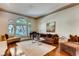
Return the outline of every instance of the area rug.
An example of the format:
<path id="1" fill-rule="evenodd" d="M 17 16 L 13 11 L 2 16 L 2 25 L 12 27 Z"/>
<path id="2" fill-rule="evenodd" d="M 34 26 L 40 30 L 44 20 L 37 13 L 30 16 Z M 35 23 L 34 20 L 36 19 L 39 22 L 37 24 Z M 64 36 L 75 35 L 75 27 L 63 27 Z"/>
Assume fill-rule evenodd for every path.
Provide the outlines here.
<path id="1" fill-rule="evenodd" d="M 28 40 L 30 41 L 25 41 L 17 43 L 17 46 L 21 49 L 19 49 L 16 51 L 21 50 L 23 51 L 25 56 L 42 56 L 48 53 L 56 48 L 55 46 L 49 45 L 45 43 L 39 42 L 32 42 L 32 40 Z"/>
<path id="2" fill-rule="evenodd" d="M 1 41 L 0 44 L 0 56 L 3 56 L 4 55 L 7 48 L 7 41 Z"/>

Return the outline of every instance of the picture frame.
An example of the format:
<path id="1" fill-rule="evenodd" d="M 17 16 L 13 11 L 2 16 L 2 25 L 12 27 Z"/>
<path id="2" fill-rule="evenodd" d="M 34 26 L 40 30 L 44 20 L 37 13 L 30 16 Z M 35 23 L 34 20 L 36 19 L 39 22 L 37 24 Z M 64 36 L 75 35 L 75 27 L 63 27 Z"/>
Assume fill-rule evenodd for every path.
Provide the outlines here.
<path id="1" fill-rule="evenodd" d="M 57 22 L 54 21 L 46 23 L 46 32 L 55 32 L 56 28 L 56 23 Z"/>

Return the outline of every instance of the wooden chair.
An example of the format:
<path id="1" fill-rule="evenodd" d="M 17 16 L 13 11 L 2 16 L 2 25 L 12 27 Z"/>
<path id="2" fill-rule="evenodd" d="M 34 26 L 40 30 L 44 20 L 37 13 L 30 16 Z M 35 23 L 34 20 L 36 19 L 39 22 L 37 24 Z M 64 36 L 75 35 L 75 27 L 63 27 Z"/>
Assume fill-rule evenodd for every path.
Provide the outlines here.
<path id="1" fill-rule="evenodd" d="M 6 34 L 4 35 L 7 40 L 9 37 L 9 36 L 10 35 Z"/>

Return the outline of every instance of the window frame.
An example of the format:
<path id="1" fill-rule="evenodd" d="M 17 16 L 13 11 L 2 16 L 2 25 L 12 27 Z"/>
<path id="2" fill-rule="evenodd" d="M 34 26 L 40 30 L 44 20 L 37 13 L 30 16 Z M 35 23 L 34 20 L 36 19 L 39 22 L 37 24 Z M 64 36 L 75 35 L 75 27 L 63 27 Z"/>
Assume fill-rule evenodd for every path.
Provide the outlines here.
<path id="1" fill-rule="evenodd" d="M 12 36 L 14 35 L 15 27 L 13 30 L 13 34 L 11 33 L 9 33 L 9 28 L 8 28 L 8 34 Z M 14 25 L 12 24 L 8 24 L 8 27 L 9 27 L 9 25 L 13 25 L 14 28 Z"/>
<path id="2" fill-rule="evenodd" d="M 13 35 L 16 36 L 21 37 L 25 37 L 29 36 L 28 27 L 29 29 L 29 24 L 27 24 L 32 22 L 27 20 L 29 19 L 27 19 L 23 17 L 18 17 L 20 18 L 16 18 L 14 21 L 13 19 L 11 23 L 10 21 L 8 25 L 8 28 L 10 24 L 14 26 L 14 34 L 12 35 L 10 36 L 14 36 Z M 16 26 L 26 26 L 26 31 L 27 29 L 26 33 L 27 32 L 25 36 L 25 34 L 23 35 L 17 35 L 16 32 Z M 18 24 L 16 23 L 18 19 L 19 21 L 21 18 L 25 20 L 26 22 L 26 24 Z M 30 28 L 31 26 L 30 30 L 31 30 L 30 33 L 32 30 L 32 25 L 30 23 Z M 10 35 L 9 32 L 8 30 L 8 34 Z"/>

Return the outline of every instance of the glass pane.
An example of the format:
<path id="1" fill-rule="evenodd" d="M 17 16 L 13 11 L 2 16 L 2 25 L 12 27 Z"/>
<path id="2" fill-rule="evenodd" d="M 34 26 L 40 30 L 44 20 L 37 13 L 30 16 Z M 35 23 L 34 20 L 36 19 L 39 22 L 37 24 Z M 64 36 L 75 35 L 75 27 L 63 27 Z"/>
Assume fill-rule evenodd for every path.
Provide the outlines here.
<path id="1" fill-rule="evenodd" d="M 12 35 L 14 34 L 14 27 L 11 23 L 8 27 L 8 33 Z"/>
<path id="2" fill-rule="evenodd" d="M 27 36 L 27 27 L 22 25 L 18 26 L 16 26 L 16 35 L 25 36 Z"/>

